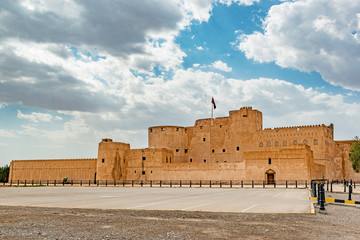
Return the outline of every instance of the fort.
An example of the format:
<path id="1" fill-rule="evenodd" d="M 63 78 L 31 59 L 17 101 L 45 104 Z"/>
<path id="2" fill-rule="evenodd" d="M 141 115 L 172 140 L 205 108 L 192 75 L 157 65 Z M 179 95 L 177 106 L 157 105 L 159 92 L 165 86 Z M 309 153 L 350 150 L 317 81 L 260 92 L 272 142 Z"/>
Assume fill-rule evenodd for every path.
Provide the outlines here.
<path id="1" fill-rule="evenodd" d="M 148 128 L 148 148 L 140 149 L 131 149 L 130 144 L 119 142 L 106 138 L 99 143 L 97 158 L 89 159 L 30 160 L 13 160 L 10 165 L 10 172 L 9 181 L 38 180 L 61 180 L 65 177 L 72 180 L 142 180 L 146 181 L 151 180 L 261 180 L 270 183 L 281 180 L 309 180 L 317 178 L 326 178 L 330 180 L 352 179 L 360 182 L 360 174 L 354 172 L 348 159 L 349 151 L 352 141 L 334 141 L 334 125 L 314 125 L 263 129 L 262 116 L 261 112 L 250 107 L 243 107 L 239 110 L 230 111 L 228 117 L 201 119 L 197 120 L 194 125 L 189 127 L 175 126 L 156 126 Z"/>

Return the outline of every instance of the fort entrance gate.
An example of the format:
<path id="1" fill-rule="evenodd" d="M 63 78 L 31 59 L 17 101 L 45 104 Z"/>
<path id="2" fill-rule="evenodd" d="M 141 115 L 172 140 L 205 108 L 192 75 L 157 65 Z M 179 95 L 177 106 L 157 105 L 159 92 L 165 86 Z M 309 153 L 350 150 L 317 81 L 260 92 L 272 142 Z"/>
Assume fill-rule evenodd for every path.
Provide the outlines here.
<path id="1" fill-rule="evenodd" d="M 271 169 L 270 169 L 265 173 L 266 175 L 266 180 L 267 184 L 274 184 L 275 178 L 275 171 Z"/>

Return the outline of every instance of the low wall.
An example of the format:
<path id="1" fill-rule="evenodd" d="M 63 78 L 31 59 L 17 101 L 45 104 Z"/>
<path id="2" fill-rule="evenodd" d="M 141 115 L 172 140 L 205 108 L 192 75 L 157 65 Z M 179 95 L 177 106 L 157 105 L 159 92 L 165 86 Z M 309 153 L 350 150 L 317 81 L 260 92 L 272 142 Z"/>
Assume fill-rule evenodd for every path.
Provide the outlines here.
<path id="1" fill-rule="evenodd" d="M 70 180 L 95 180 L 95 176 L 96 170 L 97 159 L 60 159 L 58 160 L 15 160 L 11 162 L 10 166 L 10 170 L 9 181 L 26 180 L 53 180 L 62 181 L 65 176 Z"/>

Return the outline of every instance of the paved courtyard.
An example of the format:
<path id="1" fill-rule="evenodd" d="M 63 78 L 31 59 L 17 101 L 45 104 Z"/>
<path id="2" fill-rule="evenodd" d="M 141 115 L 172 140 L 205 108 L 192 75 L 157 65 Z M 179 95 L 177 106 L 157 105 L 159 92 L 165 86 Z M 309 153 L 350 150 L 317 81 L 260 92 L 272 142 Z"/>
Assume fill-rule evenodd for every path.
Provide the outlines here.
<path id="1" fill-rule="evenodd" d="M 220 189 L 202 188 L 167 188 L 95 187 L 5 187 L 0 189 L 0 205 L 19 206 L 53 207 L 76 208 L 128 209 L 157 210 L 209 211 L 224 212 L 245 212 L 268 213 L 310 213 L 310 207 L 311 201 L 308 200 L 308 190 L 304 189 L 236 189 L 224 188 Z"/>

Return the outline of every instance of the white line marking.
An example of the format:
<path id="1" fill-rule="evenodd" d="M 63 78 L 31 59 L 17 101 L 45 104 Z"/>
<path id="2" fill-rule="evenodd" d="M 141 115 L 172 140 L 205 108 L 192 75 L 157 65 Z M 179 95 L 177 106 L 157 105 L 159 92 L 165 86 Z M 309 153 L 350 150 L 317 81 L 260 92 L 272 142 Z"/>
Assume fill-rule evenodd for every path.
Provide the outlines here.
<path id="1" fill-rule="evenodd" d="M 281 192 L 278 193 L 272 196 L 274 198 L 280 195 L 281 194 L 283 193 Z"/>
<path id="2" fill-rule="evenodd" d="M 126 209 L 131 209 L 144 207 L 149 206 L 161 204 L 165 203 L 169 203 L 169 201 L 164 201 L 162 202 L 156 202 L 145 204 L 135 206 L 129 207 Z"/>
<path id="3" fill-rule="evenodd" d="M 208 203 L 204 203 L 189 207 L 181 209 L 182 210 L 187 210 L 192 209 L 206 205 L 212 204 L 214 202 L 206 202 Z"/>
<path id="4" fill-rule="evenodd" d="M 259 204 L 255 204 L 255 205 L 249 207 L 241 211 L 241 212 L 245 212 L 250 209 L 253 208 Z"/>

